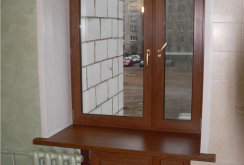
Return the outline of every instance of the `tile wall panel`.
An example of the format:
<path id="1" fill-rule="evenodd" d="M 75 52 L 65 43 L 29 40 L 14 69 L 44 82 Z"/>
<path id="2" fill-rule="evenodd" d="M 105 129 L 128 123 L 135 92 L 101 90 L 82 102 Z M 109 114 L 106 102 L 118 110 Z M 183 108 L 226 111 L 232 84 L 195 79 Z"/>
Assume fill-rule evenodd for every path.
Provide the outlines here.
<path id="1" fill-rule="evenodd" d="M 225 0 L 215 0 L 213 3 L 213 18 L 212 22 L 213 28 L 213 44 L 212 57 L 213 61 L 212 80 L 212 104 L 210 122 L 209 151 L 217 154 L 217 165 L 243 165 L 244 159 L 243 155 L 244 151 L 244 145 L 243 141 L 244 137 L 244 113 L 242 110 L 244 106 L 244 87 L 243 74 L 244 70 L 243 49 L 244 45 L 243 36 L 244 31 L 243 26 L 244 0 L 238 0 L 233 1 Z M 192 164 L 201 164 L 196 162 L 195 162 Z"/>

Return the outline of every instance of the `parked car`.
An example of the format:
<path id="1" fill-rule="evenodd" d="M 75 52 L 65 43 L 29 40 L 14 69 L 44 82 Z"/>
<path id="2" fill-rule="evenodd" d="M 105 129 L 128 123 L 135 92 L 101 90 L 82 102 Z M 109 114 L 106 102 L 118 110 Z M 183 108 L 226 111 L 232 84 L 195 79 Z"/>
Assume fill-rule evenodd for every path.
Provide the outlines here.
<path id="1" fill-rule="evenodd" d="M 123 66 L 125 67 L 129 67 L 134 65 L 134 62 L 131 57 L 124 57 L 123 62 Z"/>
<path id="2" fill-rule="evenodd" d="M 133 62 L 137 63 L 141 61 L 141 59 L 139 55 L 131 55 L 131 57 L 133 61 Z"/>
<path id="3" fill-rule="evenodd" d="M 144 61 L 143 59 L 140 63 L 140 67 L 143 67 L 144 65 Z"/>

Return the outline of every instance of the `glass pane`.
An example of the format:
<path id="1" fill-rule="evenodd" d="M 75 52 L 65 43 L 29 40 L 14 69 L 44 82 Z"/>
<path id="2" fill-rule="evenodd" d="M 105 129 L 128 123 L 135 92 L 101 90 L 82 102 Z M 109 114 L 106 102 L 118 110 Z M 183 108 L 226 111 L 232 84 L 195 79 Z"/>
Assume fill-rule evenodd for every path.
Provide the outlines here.
<path id="1" fill-rule="evenodd" d="M 87 114 L 124 116 L 143 117 L 143 33 L 143 14 L 142 10 L 143 4 L 143 0 L 85 0 L 81 2 L 81 23 L 82 75 L 83 112 Z"/>
<path id="2" fill-rule="evenodd" d="M 191 113 L 192 91 L 192 71 L 193 49 L 193 38 L 194 34 L 193 30 L 194 22 L 194 0 L 166 0 L 166 41 L 168 44 L 166 48 L 165 55 L 165 108 L 164 115 L 165 119 L 187 120 L 191 120 Z"/>
<path id="3" fill-rule="evenodd" d="M 143 41 L 144 43 L 143 36 L 143 10 L 142 12 L 143 4 L 143 0 L 124 0 L 124 58 L 123 62 L 124 66 L 124 76 L 123 74 L 124 80 L 124 115 L 129 116 L 138 116 L 143 117 L 143 53 Z"/>

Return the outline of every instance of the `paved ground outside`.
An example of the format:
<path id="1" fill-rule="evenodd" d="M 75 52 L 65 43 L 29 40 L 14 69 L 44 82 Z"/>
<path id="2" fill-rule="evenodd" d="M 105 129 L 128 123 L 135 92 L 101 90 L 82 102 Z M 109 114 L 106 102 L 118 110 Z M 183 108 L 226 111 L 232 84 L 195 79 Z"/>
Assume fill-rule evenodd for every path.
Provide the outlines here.
<path id="1" fill-rule="evenodd" d="M 167 67 L 166 72 L 166 80 L 165 84 L 166 88 L 165 100 L 166 98 L 165 111 L 165 117 L 168 119 L 177 119 L 180 112 L 181 113 L 187 113 L 191 112 L 191 92 L 192 76 L 190 70 L 184 70 L 171 66 L 172 67 Z M 143 117 L 143 68 L 137 64 L 131 67 L 124 67 L 124 116 Z"/>
<path id="2" fill-rule="evenodd" d="M 124 67 L 124 114 L 125 116 L 142 117 L 143 115 L 143 67 L 140 67 L 139 64 L 135 64 L 134 66 L 130 67 Z"/>

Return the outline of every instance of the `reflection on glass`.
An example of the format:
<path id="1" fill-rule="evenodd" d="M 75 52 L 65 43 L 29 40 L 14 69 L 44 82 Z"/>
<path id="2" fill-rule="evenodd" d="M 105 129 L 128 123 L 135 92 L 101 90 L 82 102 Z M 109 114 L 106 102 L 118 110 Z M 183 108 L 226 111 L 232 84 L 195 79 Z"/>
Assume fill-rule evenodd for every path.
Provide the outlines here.
<path id="1" fill-rule="evenodd" d="M 192 90 L 192 70 L 193 48 L 193 42 L 194 2 L 193 0 L 166 0 L 166 40 L 168 44 L 166 48 L 165 57 L 165 104 L 164 119 L 191 120 L 191 112 Z"/>
<path id="2" fill-rule="evenodd" d="M 130 0 L 113 0 L 108 3 L 105 1 L 96 1 L 96 5 L 91 2 L 81 1 L 81 30 L 82 82 L 83 108 L 83 113 L 90 114 L 124 116 L 143 117 L 143 67 L 141 62 L 143 59 L 143 14 L 142 10 L 143 4 L 143 0 L 132 1 Z"/>

